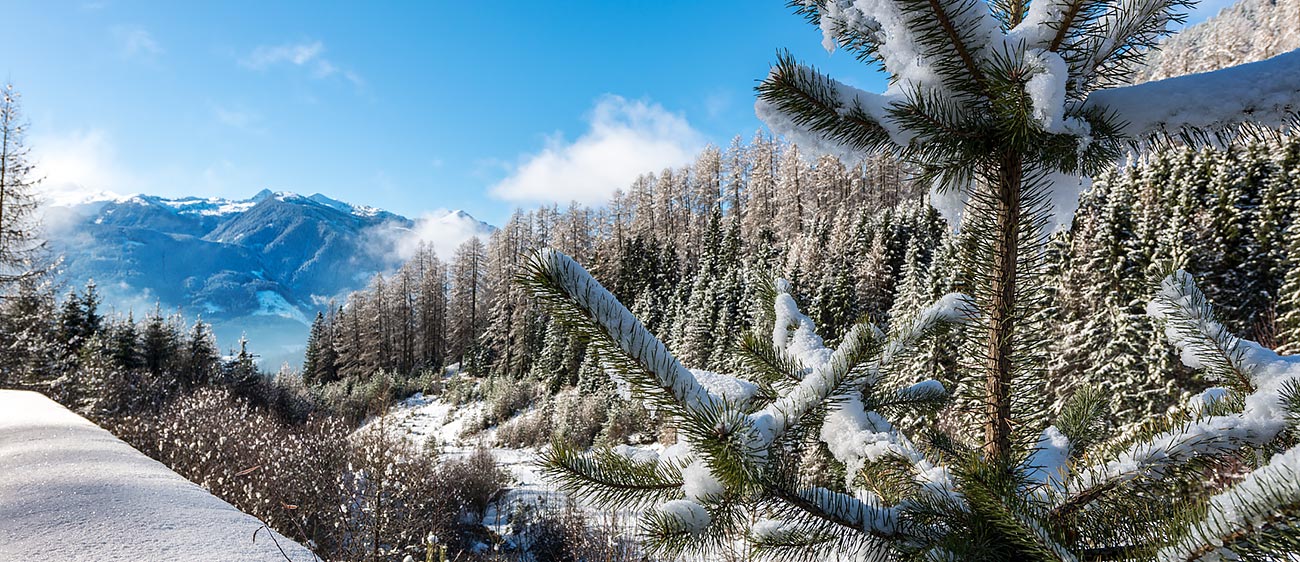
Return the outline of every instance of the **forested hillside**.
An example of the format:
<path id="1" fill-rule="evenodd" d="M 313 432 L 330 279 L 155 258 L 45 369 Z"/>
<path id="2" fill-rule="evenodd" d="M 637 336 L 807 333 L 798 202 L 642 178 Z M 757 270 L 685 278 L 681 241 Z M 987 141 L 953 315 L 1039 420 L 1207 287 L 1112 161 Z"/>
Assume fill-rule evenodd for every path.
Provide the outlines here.
<path id="1" fill-rule="evenodd" d="M 1239 64 L 1266 59 L 1300 47 L 1300 0 L 1240 0 L 1223 9 L 1218 15 L 1169 38 L 1147 57 L 1146 64 L 1135 73 L 1134 82 L 1142 82 L 1215 70 Z"/>
<path id="2" fill-rule="evenodd" d="M 428 252 L 317 319 L 303 374 L 309 382 L 362 381 L 381 371 L 407 376 L 454 362 L 474 376 L 534 381 L 554 392 L 570 385 L 590 389 L 607 385 L 600 363 L 572 334 L 551 321 L 516 282 L 522 262 L 537 248 L 554 247 L 583 263 L 687 364 L 722 372 L 736 371 L 738 339 L 753 326 L 755 294 L 776 276 L 787 278 L 828 341 L 835 341 L 854 320 L 867 317 L 887 325 L 912 316 L 963 278 L 957 257 L 969 240 L 929 206 L 926 191 L 907 182 L 899 165 L 883 159 L 847 164 L 829 156 L 807 161 L 797 148 L 759 135 L 751 143 L 704 151 L 692 167 L 644 176 L 604 207 L 546 208 L 516 215 L 484 244 L 471 240 L 445 265 Z M 1287 350 L 1300 343 L 1300 225 L 1293 227 L 1300 208 L 1300 140 L 1288 139 L 1226 150 L 1177 149 L 1149 154 L 1099 177 L 1082 197 L 1073 227 L 1053 234 L 1049 248 L 1051 301 L 1043 313 L 1055 350 L 1048 387 L 1058 403 L 1080 386 L 1096 386 L 1117 397 L 1110 421 L 1120 426 L 1183 401 L 1187 392 L 1202 386 L 1163 342 L 1163 329 L 1145 313 L 1157 279 L 1180 267 L 1195 275 L 1231 329 Z M 910 376 L 954 382 L 954 349 L 940 345 L 915 362 Z"/>

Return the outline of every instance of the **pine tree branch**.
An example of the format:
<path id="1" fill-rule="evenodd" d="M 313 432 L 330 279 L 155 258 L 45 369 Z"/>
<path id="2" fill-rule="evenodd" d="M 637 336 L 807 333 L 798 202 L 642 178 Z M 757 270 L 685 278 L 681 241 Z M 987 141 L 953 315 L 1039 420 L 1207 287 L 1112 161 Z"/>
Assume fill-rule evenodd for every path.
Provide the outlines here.
<path id="1" fill-rule="evenodd" d="M 1161 550 L 1159 554 L 1161 560 L 1200 560 L 1211 554 L 1234 559 L 1270 558 L 1279 552 L 1295 552 L 1300 546 L 1300 482 L 1295 477 L 1300 471 L 1300 446 L 1276 455 L 1263 467 L 1254 471 L 1226 491 L 1210 499 L 1204 517 L 1192 523 L 1186 534 L 1175 544 Z"/>
<path id="2" fill-rule="evenodd" d="M 756 89 L 760 101 L 769 104 L 799 127 L 851 149 L 866 153 L 890 151 L 894 145 L 887 131 L 873 115 L 885 105 L 883 97 L 858 91 L 822 75 L 815 70 L 798 64 L 789 52 L 778 53 L 778 59 L 768 76 Z M 879 107 L 869 110 L 863 106 L 865 102 Z"/>
<path id="3" fill-rule="evenodd" d="M 659 462 L 644 462 L 635 460 L 608 449 L 598 449 L 587 455 L 565 443 L 554 441 L 550 448 L 538 453 L 538 464 L 548 476 L 557 480 L 566 492 L 581 500 L 588 501 L 613 509 L 625 508 L 631 505 L 651 505 L 681 497 L 683 480 L 681 471 L 688 463 L 688 459 Z"/>

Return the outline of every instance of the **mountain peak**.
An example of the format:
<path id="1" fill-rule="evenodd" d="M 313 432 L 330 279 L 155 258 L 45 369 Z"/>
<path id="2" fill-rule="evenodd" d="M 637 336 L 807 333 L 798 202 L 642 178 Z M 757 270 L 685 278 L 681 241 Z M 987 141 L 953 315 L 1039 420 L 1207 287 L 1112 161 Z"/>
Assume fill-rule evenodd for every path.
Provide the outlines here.
<path id="1" fill-rule="evenodd" d="M 269 189 L 264 188 L 248 200 L 255 203 L 259 203 L 265 200 L 276 196 L 278 192 L 275 192 Z"/>

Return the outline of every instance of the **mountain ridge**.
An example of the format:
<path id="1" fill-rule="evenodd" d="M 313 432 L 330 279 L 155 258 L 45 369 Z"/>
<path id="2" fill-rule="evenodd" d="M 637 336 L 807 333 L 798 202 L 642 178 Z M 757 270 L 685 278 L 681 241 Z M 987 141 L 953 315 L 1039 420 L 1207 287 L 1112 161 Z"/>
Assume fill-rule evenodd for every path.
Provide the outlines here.
<path id="1" fill-rule="evenodd" d="M 245 333 L 262 356 L 264 366 L 274 367 L 285 361 L 298 363 L 311 318 L 331 302 L 342 303 L 348 294 L 364 287 L 372 276 L 393 271 L 404 261 L 408 237 L 418 235 L 417 221 L 379 208 L 347 203 L 319 193 L 306 196 L 291 192 L 264 189 L 248 199 L 169 197 L 142 194 L 106 197 L 46 207 L 47 236 L 52 252 L 63 257 L 62 278 L 73 288 L 95 279 L 109 311 L 178 310 L 189 319 L 198 316 L 211 323 L 223 348 L 229 348 Z M 495 228 L 459 210 L 432 215 L 438 220 L 451 216 L 468 235 L 487 236 Z"/>

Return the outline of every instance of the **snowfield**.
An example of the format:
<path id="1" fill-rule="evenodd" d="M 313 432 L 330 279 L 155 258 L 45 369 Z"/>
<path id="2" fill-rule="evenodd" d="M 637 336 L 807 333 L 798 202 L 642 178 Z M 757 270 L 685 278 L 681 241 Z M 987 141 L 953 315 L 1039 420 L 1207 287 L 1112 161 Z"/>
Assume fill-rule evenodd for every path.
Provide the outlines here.
<path id="1" fill-rule="evenodd" d="M 300 544 L 264 529 L 261 521 L 240 511 L 126 444 L 101 428 L 38 393 L 0 389 L 0 511 L 0 560 L 119 561 L 203 561 L 314 561 L 314 555 Z"/>

